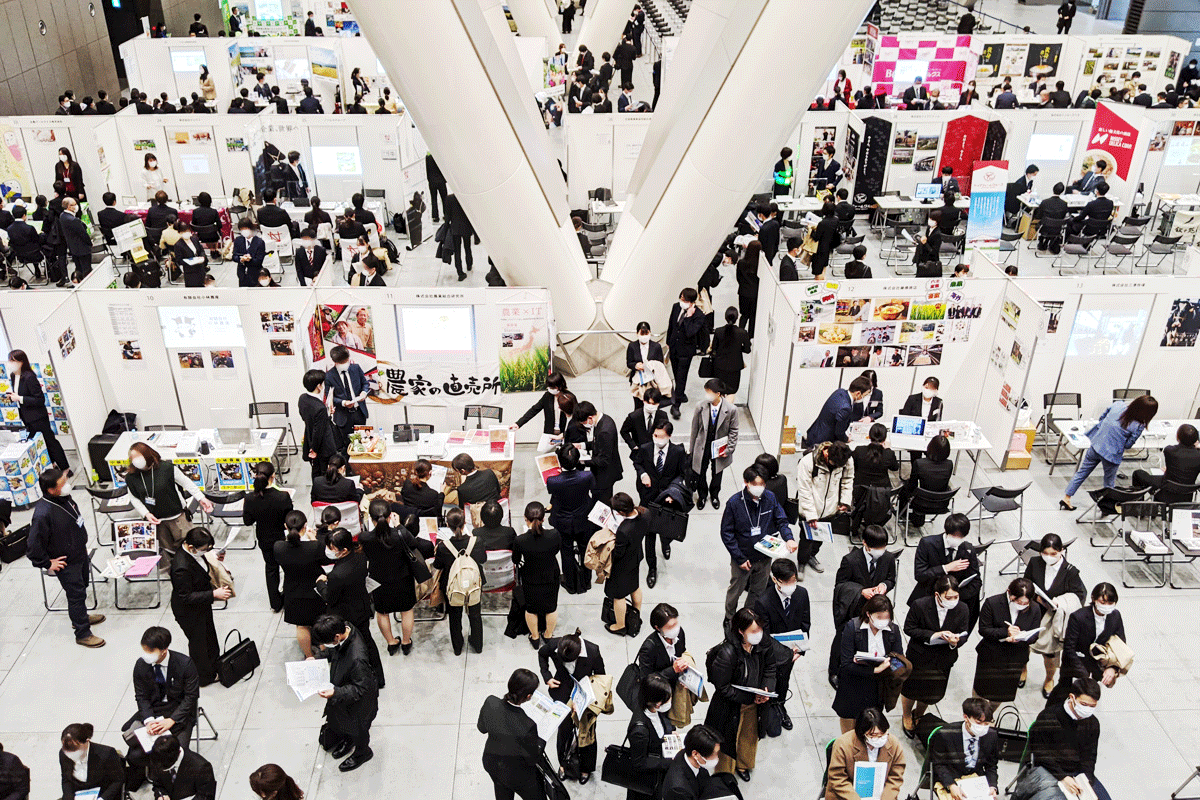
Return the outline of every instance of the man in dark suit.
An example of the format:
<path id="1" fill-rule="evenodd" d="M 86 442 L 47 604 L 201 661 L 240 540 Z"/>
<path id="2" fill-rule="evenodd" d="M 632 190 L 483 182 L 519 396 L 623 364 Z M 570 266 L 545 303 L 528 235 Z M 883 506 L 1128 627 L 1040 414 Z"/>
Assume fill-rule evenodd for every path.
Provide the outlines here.
<path id="1" fill-rule="evenodd" d="M 847 431 L 854 404 L 859 402 L 871 394 L 872 386 L 869 378 L 860 376 L 852 380 L 848 388 L 838 388 L 827 398 L 818 415 L 806 432 L 804 440 L 807 446 L 812 447 L 827 441 L 848 441 Z"/>
<path id="2" fill-rule="evenodd" d="M 706 794 L 706 790 L 716 769 L 721 751 L 721 737 L 716 731 L 705 725 L 694 725 L 685 735 L 683 748 L 671 761 L 663 778 L 660 791 L 661 800 L 698 800 Z"/>
<path id="3" fill-rule="evenodd" d="M 962 702 L 963 721 L 945 725 L 935 733 L 929 744 L 929 759 L 935 782 L 948 793 L 954 788 L 959 780 L 968 776 L 984 777 L 993 791 L 998 791 L 997 765 L 999 758 L 999 737 L 991 726 L 993 715 L 991 704 L 982 698 L 970 697 Z"/>
<path id="4" fill-rule="evenodd" d="M 1054 184 L 1052 196 L 1045 199 L 1033 211 L 1033 220 L 1066 220 L 1069 214 L 1069 206 L 1061 196 L 1065 190 L 1065 185 L 1061 182 Z M 1055 254 L 1061 249 L 1063 225 L 1056 225 L 1051 227 L 1051 232 L 1046 235 L 1042 235 L 1042 231 L 1039 227 L 1038 250 L 1043 251 L 1049 250 Z M 1051 233 L 1056 228 L 1057 234 Z"/>
<path id="5" fill-rule="evenodd" d="M 315 280 L 324 265 L 326 258 L 326 251 L 317 241 L 317 232 L 311 228 L 306 228 L 301 234 L 301 243 L 294 253 L 294 260 L 298 279 L 301 286 L 307 286 L 306 280 Z"/>
<path id="6" fill-rule="evenodd" d="M 681 418 L 680 407 L 687 399 L 685 389 L 691 362 L 699 347 L 699 338 L 705 326 L 704 316 L 696 306 L 698 294 L 694 288 L 688 286 L 680 293 L 678 302 L 673 304 L 668 321 L 666 339 L 669 350 L 674 384 L 672 399 L 671 416 L 677 420 Z"/>
<path id="7" fill-rule="evenodd" d="M 169 197 L 164 190 L 159 190 L 154 195 L 152 204 L 147 211 L 145 219 L 145 226 L 149 229 L 162 229 L 170 226 L 178 220 L 178 210 L 168 205 Z M 153 243 L 157 246 L 157 240 Z"/>
<path id="8" fill-rule="evenodd" d="M 853 226 L 856 215 L 856 210 L 852 203 L 849 202 L 849 192 L 845 188 L 837 189 L 836 196 L 838 201 L 835 206 L 835 215 L 839 224 L 839 231 L 846 236 L 854 236 L 854 231 Z"/>
<path id="9" fill-rule="evenodd" d="M 876 595 L 885 595 L 890 597 L 896 586 L 898 554 L 887 552 L 888 536 L 886 530 L 878 525 L 867 525 L 863 532 L 863 546 L 852 550 L 843 556 L 836 573 L 832 607 L 833 611 L 834 635 L 830 650 L 828 669 L 829 679 L 833 681 L 838 672 L 841 644 L 841 633 L 847 621 L 858 616 L 865 602 Z"/>
<path id="10" fill-rule="evenodd" d="M 661 420 L 655 419 L 652 440 L 639 447 L 632 461 L 637 475 L 637 487 L 641 506 L 646 506 L 657 501 L 666 492 L 662 505 L 688 511 L 690 492 L 688 487 L 690 474 L 689 457 L 682 445 L 672 443 L 673 426 L 660 409 Z M 645 554 L 648 571 L 647 588 L 654 588 L 657 581 L 657 558 L 655 548 L 658 532 L 650 528 L 645 538 Z M 663 558 L 669 560 L 671 553 L 670 543 L 665 537 L 662 542 Z M 667 492 L 674 482 L 678 492 Z"/>
<path id="11" fill-rule="evenodd" d="M 921 76 L 915 76 L 913 85 L 904 91 L 903 96 L 903 100 L 907 110 L 917 110 L 927 108 L 929 95 L 927 90 L 924 86 Z"/>
<path id="12" fill-rule="evenodd" d="M 1101 726 L 1094 713 L 1102 692 L 1099 682 L 1089 677 L 1076 679 L 1072 684 L 1066 702 L 1050 705 L 1040 712 L 1028 732 L 1028 748 L 1034 763 L 1043 768 L 1075 794 L 1079 794 L 1075 776 L 1084 774 L 1099 800 L 1110 800 L 1111 796 L 1096 777 L 1097 749 Z"/>
<path id="13" fill-rule="evenodd" d="M 813 179 L 819 187 L 833 191 L 842 178 L 842 169 L 840 164 L 834 157 L 837 149 L 832 144 L 828 144 L 823 148 L 824 160 L 818 167 L 816 175 Z"/>
<path id="14" fill-rule="evenodd" d="M 125 737 L 130 748 L 126 758 L 132 766 L 143 768 L 148 764 L 148 755 L 142 748 L 132 731 L 144 725 L 152 736 L 170 732 L 184 748 L 188 747 L 196 723 L 200 686 L 198 672 L 192 660 L 185 654 L 169 649 L 172 639 L 171 631 L 159 626 L 152 626 L 145 631 L 141 639 L 143 654 L 133 667 L 133 687 L 138 710 L 124 725 Z"/>
<path id="15" fill-rule="evenodd" d="M 459 474 L 458 499 L 460 505 L 481 505 L 487 502 L 500 500 L 502 489 L 495 472 L 490 469 L 478 469 L 472 457 L 461 452 L 452 459 L 451 466 Z"/>
<path id="16" fill-rule="evenodd" d="M 151 765 L 148 774 L 154 789 L 155 796 L 167 800 L 215 800 L 217 786 L 212 766 L 208 761 L 198 754 L 181 746 L 178 740 L 171 736 L 162 736 L 155 740 L 150 756 Z"/>
<path id="17" fill-rule="evenodd" d="M 10 210 L 4 207 L 4 203 L 3 198 L 0 198 L 0 229 L 7 230 L 14 220 L 13 216 Z"/>
<path id="18" fill-rule="evenodd" d="M 323 114 L 324 112 L 319 100 L 315 97 L 311 87 L 304 87 L 304 97 L 300 102 L 296 113 L 301 114 Z"/>
<path id="19" fill-rule="evenodd" d="M 156 113 L 153 107 L 147 102 L 148 98 L 145 92 L 140 92 L 136 98 L 135 105 L 136 113 L 140 115 L 151 114 Z"/>
<path id="20" fill-rule="evenodd" d="M 1163 448 L 1164 468 L 1162 475 L 1152 475 L 1144 470 L 1136 470 L 1131 477 L 1134 487 L 1150 486 L 1160 490 L 1167 480 L 1185 486 L 1194 485 L 1200 475 L 1200 448 L 1196 447 L 1200 436 L 1195 426 L 1185 423 L 1178 427 L 1176 435 L 1177 443 Z M 1163 498 L 1158 502 L 1188 502 L 1170 496 L 1166 491 Z"/>
<path id="21" fill-rule="evenodd" d="M 577 404 L 574 417 L 584 428 L 587 433 L 587 449 L 591 456 L 588 466 L 596 481 L 596 487 L 593 495 L 595 499 L 608 504 L 611 500 L 615 483 L 624 475 L 619 450 L 619 436 L 616 424 L 609 415 L 600 413 L 590 401 L 583 401 Z"/>
<path id="22" fill-rule="evenodd" d="M 1132 101 L 1133 104 L 1142 106 L 1148 108 L 1152 107 L 1153 99 L 1147 91 L 1147 86 L 1144 84 L 1138 84 L 1138 94 Z"/>
<path id="23" fill-rule="evenodd" d="M 1065 90 L 1065 82 L 1060 80 L 1056 82 L 1056 86 L 1055 91 L 1050 94 L 1052 105 L 1056 108 L 1070 108 L 1072 105 L 1072 99 L 1069 92 Z"/>
<path id="24" fill-rule="evenodd" d="M 280 94 L 280 88 L 274 85 L 271 87 L 272 95 L 271 102 L 275 105 L 277 114 L 285 115 L 290 113 L 287 101 Z"/>
<path id="25" fill-rule="evenodd" d="M 633 63 L 636 58 L 636 50 L 627 35 L 622 35 L 621 41 L 612 52 L 614 66 L 620 73 L 619 85 L 632 84 L 633 74 Z"/>
<path id="26" fill-rule="evenodd" d="M 238 222 L 239 234 L 234 240 L 232 258 L 236 265 L 236 273 L 238 277 L 238 285 L 242 287 L 256 286 L 266 253 L 265 243 L 256 233 L 254 223 L 247 218 L 243 218 Z"/>
<path id="27" fill-rule="evenodd" d="M 302 381 L 305 391 L 297 400 L 297 410 L 304 424 L 301 443 L 302 459 L 310 462 L 313 480 L 325 473 L 327 460 L 340 450 L 339 434 L 333 425 L 331 418 L 324 401 L 325 393 L 325 374 L 319 370 L 311 369 L 304 374 Z"/>
<path id="28" fill-rule="evenodd" d="M 309 10 L 305 23 L 304 36 L 309 37 L 313 37 L 317 36 L 316 25 L 313 12 Z"/>
<path id="29" fill-rule="evenodd" d="M 277 194 L 274 188 L 267 188 L 262 193 L 263 205 L 257 210 L 257 219 L 260 227 L 276 228 L 281 227 L 288 228 L 292 236 L 296 236 L 297 231 L 291 230 L 293 222 L 288 213 L 277 205 Z"/>
<path id="30" fill-rule="evenodd" d="M 343 432 L 343 441 L 347 440 L 355 425 L 364 425 L 368 417 L 365 399 L 370 389 L 370 385 L 361 367 L 351 361 L 349 352 L 343 345 L 335 345 L 329 353 L 335 365 L 326 372 L 325 385 L 331 390 L 334 408 L 333 422 Z"/>
<path id="31" fill-rule="evenodd" d="M 934 582 L 944 575 L 951 575 L 958 581 L 960 597 L 971 612 L 971 628 L 978 617 L 981 586 L 979 561 L 974 546 L 965 540 L 970 531 L 970 520 L 963 513 L 952 513 L 945 518 L 943 534 L 926 536 L 921 539 L 914 555 L 914 572 L 915 584 L 906 602 L 911 606 L 916 600 L 933 595 Z"/>
<path id="32" fill-rule="evenodd" d="M 369 631 L 361 632 L 336 614 L 324 614 L 312 626 L 313 643 L 322 645 L 322 655 L 330 660 L 330 687 L 317 692 L 326 702 L 325 715 L 328 720 L 328 737 L 322 744 L 336 760 L 349 755 L 338 767 L 340 772 L 355 770 L 374 756 L 370 746 L 370 727 L 378 711 L 379 686 L 363 637 L 371 635 Z"/>
<path id="33" fill-rule="evenodd" d="M 104 90 L 100 90 L 97 95 L 98 101 L 96 106 L 98 114 L 103 115 L 111 115 L 116 113 L 117 109 L 112 103 L 108 101 L 108 93 Z"/>
<path id="34" fill-rule="evenodd" d="M 798 266 L 803 240 L 799 237 L 790 237 L 786 243 L 787 251 L 781 259 L 779 270 L 779 280 L 783 282 L 799 280 Z"/>
<path id="35" fill-rule="evenodd" d="M 26 222 L 26 209 L 24 205 L 14 206 L 12 212 L 14 219 L 13 223 L 7 228 L 10 248 L 18 260 L 34 265 L 35 276 L 40 279 L 41 275 L 40 263 L 44 259 L 43 250 L 44 237 L 39 231 Z"/>
<path id="36" fill-rule="evenodd" d="M 189 27 L 189 36 L 193 36 L 202 38 L 210 36 L 206 26 L 202 21 L 201 14 L 195 12 L 194 16 L 194 20 Z"/>
<path id="37" fill-rule="evenodd" d="M 770 567 L 772 586 L 755 599 L 754 609 L 761 619 L 764 631 L 773 637 L 784 634 L 802 631 L 807 635 L 812 625 L 808 591 L 799 585 L 797 565 L 791 560 L 780 558 L 773 561 Z M 775 641 L 771 651 L 776 660 L 776 686 L 788 686 L 795 661 L 807 651 L 795 645 Z M 782 726 L 789 731 L 794 726 L 785 706 L 786 692 L 778 703 L 782 718 Z"/>
<path id="38" fill-rule="evenodd" d="M 958 181 L 953 175 L 953 167 L 949 166 L 943 166 L 941 170 L 941 174 L 931 182 L 942 186 L 943 196 L 948 192 L 953 191 L 957 197 L 961 192 Z"/>
<path id="39" fill-rule="evenodd" d="M 772 263 L 779 248 L 780 240 L 780 222 L 778 218 L 779 209 L 777 204 L 771 203 L 764 208 L 764 219 L 758 233 L 758 238 L 761 245 L 763 255 L 768 263 Z"/>
<path id="40" fill-rule="evenodd" d="M 569 0 L 557 11 L 562 18 L 562 34 L 568 34 L 572 33 L 573 27 L 573 21 L 577 10 L 575 5 L 574 0 Z"/>
<path id="41" fill-rule="evenodd" d="M 1086 173 L 1073 183 L 1069 187 L 1068 193 L 1078 192 L 1084 194 L 1090 194 L 1095 192 L 1101 183 L 1105 183 L 1103 175 L 1108 163 L 1102 159 L 1095 161 L 1092 170 Z"/>
<path id="42" fill-rule="evenodd" d="M 447 181 L 431 153 L 427 153 L 425 160 L 427 176 L 427 181 L 429 185 L 432 222 L 438 224 L 440 218 L 438 200 L 439 194 L 444 208 L 447 200 Z"/>
<path id="43" fill-rule="evenodd" d="M 899 412 L 900 415 L 921 417 L 929 421 L 938 421 L 942 420 L 943 402 L 937 395 L 941 383 L 935 376 L 929 376 L 923 383 L 921 392 L 910 395 L 906 400 Z"/>
<path id="44" fill-rule="evenodd" d="M 1106 196 L 1109 191 L 1109 185 L 1102 181 L 1095 186 L 1095 197 L 1071 220 L 1069 227 L 1074 233 L 1090 236 L 1101 236 L 1108 232 L 1114 208 L 1114 202 Z"/>
<path id="45" fill-rule="evenodd" d="M 288 160 L 285 175 L 288 196 L 292 198 L 308 198 L 309 188 L 306 173 L 301 162 L 301 154 L 297 151 L 290 151 L 287 156 Z"/>
<path id="46" fill-rule="evenodd" d="M 1007 184 L 1006 191 L 1005 212 L 1010 215 L 1016 215 L 1020 210 L 1020 202 L 1018 198 L 1031 190 L 1034 181 L 1039 171 L 1037 166 L 1032 164 L 1026 167 L 1024 176 L 1013 182 Z"/>
<path id="47" fill-rule="evenodd" d="M 78 217 L 79 204 L 74 198 L 68 197 L 63 200 L 63 212 L 57 220 L 60 245 L 60 257 L 59 261 L 60 277 L 57 285 L 64 286 L 70 281 L 67 264 L 68 259 L 73 262 L 80 277 L 85 277 L 92 271 L 91 260 L 91 240 L 85 225 Z"/>
<path id="48" fill-rule="evenodd" d="M 471 248 L 471 239 L 476 234 L 472 225 L 455 194 L 450 194 L 446 200 L 445 215 L 450 227 L 449 232 L 453 239 L 454 266 L 457 272 L 459 281 L 465 280 L 466 275 L 462 267 L 462 251 L 465 250 L 466 270 L 471 270 L 473 266 L 473 256 Z"/>
<path id="49" fill-rule="evenodd" d="M 112 232 L 114 228 L 132 221 L 137 218 L 116 208 L 117 198 L 114 192 L 105 192 L 102 196 L 105 207 L 98 212 L 97 220 L 105 241 L 109 244 L 116 244 Z"/>
<path id="50" fill-rule="evenodd" d="M 637 467 L 638 450 L 651 442 L 653 432 L 660 424 L 668 421 L 667 412 L 661 408 L 663 396 L 655 387 L 644 390 L 642 407 L 634 410 L 625 418 L 619 432 L 622 440 L 629 447 L 631 460 Z"/>

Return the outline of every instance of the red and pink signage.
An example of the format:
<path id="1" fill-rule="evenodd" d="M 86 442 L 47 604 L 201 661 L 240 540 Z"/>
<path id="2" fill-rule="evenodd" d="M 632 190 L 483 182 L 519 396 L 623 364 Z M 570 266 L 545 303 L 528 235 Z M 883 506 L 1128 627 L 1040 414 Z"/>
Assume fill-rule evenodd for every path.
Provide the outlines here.
<path id="1" fill-rule="evenodd" d="M 971 36 L 957 36 L 951 46 L 949 39 L 935 40 L 913 40 L 906 36 L 902 47 L 899 36 L 882 36 L 876 57 L 872 78 L 875 89 L 890 94 L 898 93 L 897 84 L 901 90 L 911 84 L 913 76 L 919 74 L 927 85 L 936 86 L 940 84 L 943 90 L 952 90 L 957 93 L 968 78 L 968 65 L 977 64 L 978 55 L 971 52 Z"/>
<path id="2" fill-rule="evenodd" d="M 1115 174 L 1122 180 L 1128 180 L 1129 171 L 1132 161 L 1133 152 L 1138 138 L 1137 128 L 1113 111 L 1109 103 L 1101 103 L 1097 107 L 1086 151 L 1102 151 L 1111 158 Z"/>

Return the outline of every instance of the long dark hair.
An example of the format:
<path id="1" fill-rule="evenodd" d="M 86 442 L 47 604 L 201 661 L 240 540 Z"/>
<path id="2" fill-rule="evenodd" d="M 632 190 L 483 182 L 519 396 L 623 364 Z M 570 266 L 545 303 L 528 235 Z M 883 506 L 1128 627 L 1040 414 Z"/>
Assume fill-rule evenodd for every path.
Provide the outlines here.
<path id="1" fill-rule="evenodd" d="M 28 357 L 24 350 L 16 349 L 9 352 L 8 359 L 10 362 L 14 361 L 20 363 L 20 372 L 33 372 Z"/>
<path id="2" fill-rule="evenodd" d="M 373 532 L 382 545 L 389 548 L 393 547 L 399 542 L 399 535 L 390 528 L 389 519 L 391 512 L 391 505 L 387 500 L 377 497 L 370 502 L 368 512 L 374 526 Z"/>
<path id="3" fill-rule="evenodd" d="M 255 495 L 261 498 L 264 494 L 275 474 L 275 466 L 269 461 L 264 460 L 255 465 L 255 474 L 253 487 Z"/>
<path id="4" fill-rule="evenodd" d="M 1119 417 L 1119 422 L 1123 428 L 1128 428 L 1131 422 L 1137 422 L 1144 426 L 1148 425 L 1156 416 L 1158 409 L 1158 401 L 1150 395 L 1143 395 L 1137 397 L 1130 402 Z"/>
<path id="5" fill-rule="evenodd" d="M 545 508 L 543 504 L 536 501 L 528 503 L 524 512 L 524 519 L 536 538 L 540 536 L 544 533 L 544 526 Z"/>
<path id="6" fill-rule="evenodd" d="M 301 800 L 304 796 L 303 792 L 292 778 L 278 765 L 270 763 L 262 766 L 252 773 L 249 779 L 250 787 L 259 797 L 271 800 Z"/>
<path id="7" fill-rule="evenodd" d="M 336 453 L 328 459 L 324 479 L 328 485 L 335 485 L 341 478 L 338 471 L 347 464 L 345 457 Z"/>
<path id="8" fill-rule="evenodd" d="M 303 512 L 296 510 L 291 510 L 285 517 L 284 524 L 287 531 L 286 540 L 289 546 L 296 547 L 300 545 L 301 541 L 301 535 L 307 524 L 307 517 Z"/>

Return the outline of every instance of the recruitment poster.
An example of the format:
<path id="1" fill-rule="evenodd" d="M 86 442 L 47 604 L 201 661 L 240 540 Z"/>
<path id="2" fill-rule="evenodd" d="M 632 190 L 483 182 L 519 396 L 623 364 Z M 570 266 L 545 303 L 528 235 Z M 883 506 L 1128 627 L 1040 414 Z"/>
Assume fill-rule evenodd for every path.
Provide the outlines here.
<path id="1" fill-rule="evenodd" d="M 966 249 L 998 250 L 1003 218 L 1007 181 L 1008 161 L 980 161 L 975 163 L 972 175 L 970 202 L 966 240 Z"/>
<path id="2" fill-rule="evenodd" d="M 550 342 L 548 310 L 546 303 L 515 303 L 500 306 L 500 333 L 499 364 L 501 388 L 503 392 L 527 392 L 544 390 L 547 375 L 550 368 Z"/>
<path id="3" fill-rule="evenodd" d="M 34 194 L 32 180 L 20 135 L 14 127 L 9 125 L 0 125 L 0 136 L 3 140 L 4 147 L 0 151 L 0 196 L 7 200 L 18 194 L 28 197 Z"/>

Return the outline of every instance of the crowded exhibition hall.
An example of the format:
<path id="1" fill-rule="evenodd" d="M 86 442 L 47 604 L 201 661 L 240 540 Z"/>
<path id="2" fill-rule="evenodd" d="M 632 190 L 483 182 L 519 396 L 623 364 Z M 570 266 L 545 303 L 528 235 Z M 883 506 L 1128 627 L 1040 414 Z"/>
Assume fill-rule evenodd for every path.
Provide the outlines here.
<path id="1" fill-rule="evenodd" d="M 1200 744 L 1191 737 L 1200 655 L 1173 622 L 1200 614 L 1200 13 L 1182 0 L 360 0 L 25 0 L 0 21 L 0 800 L 342 800 L 395 794 L 456 800 L 1124 800 L 1200 798 Z"/>

